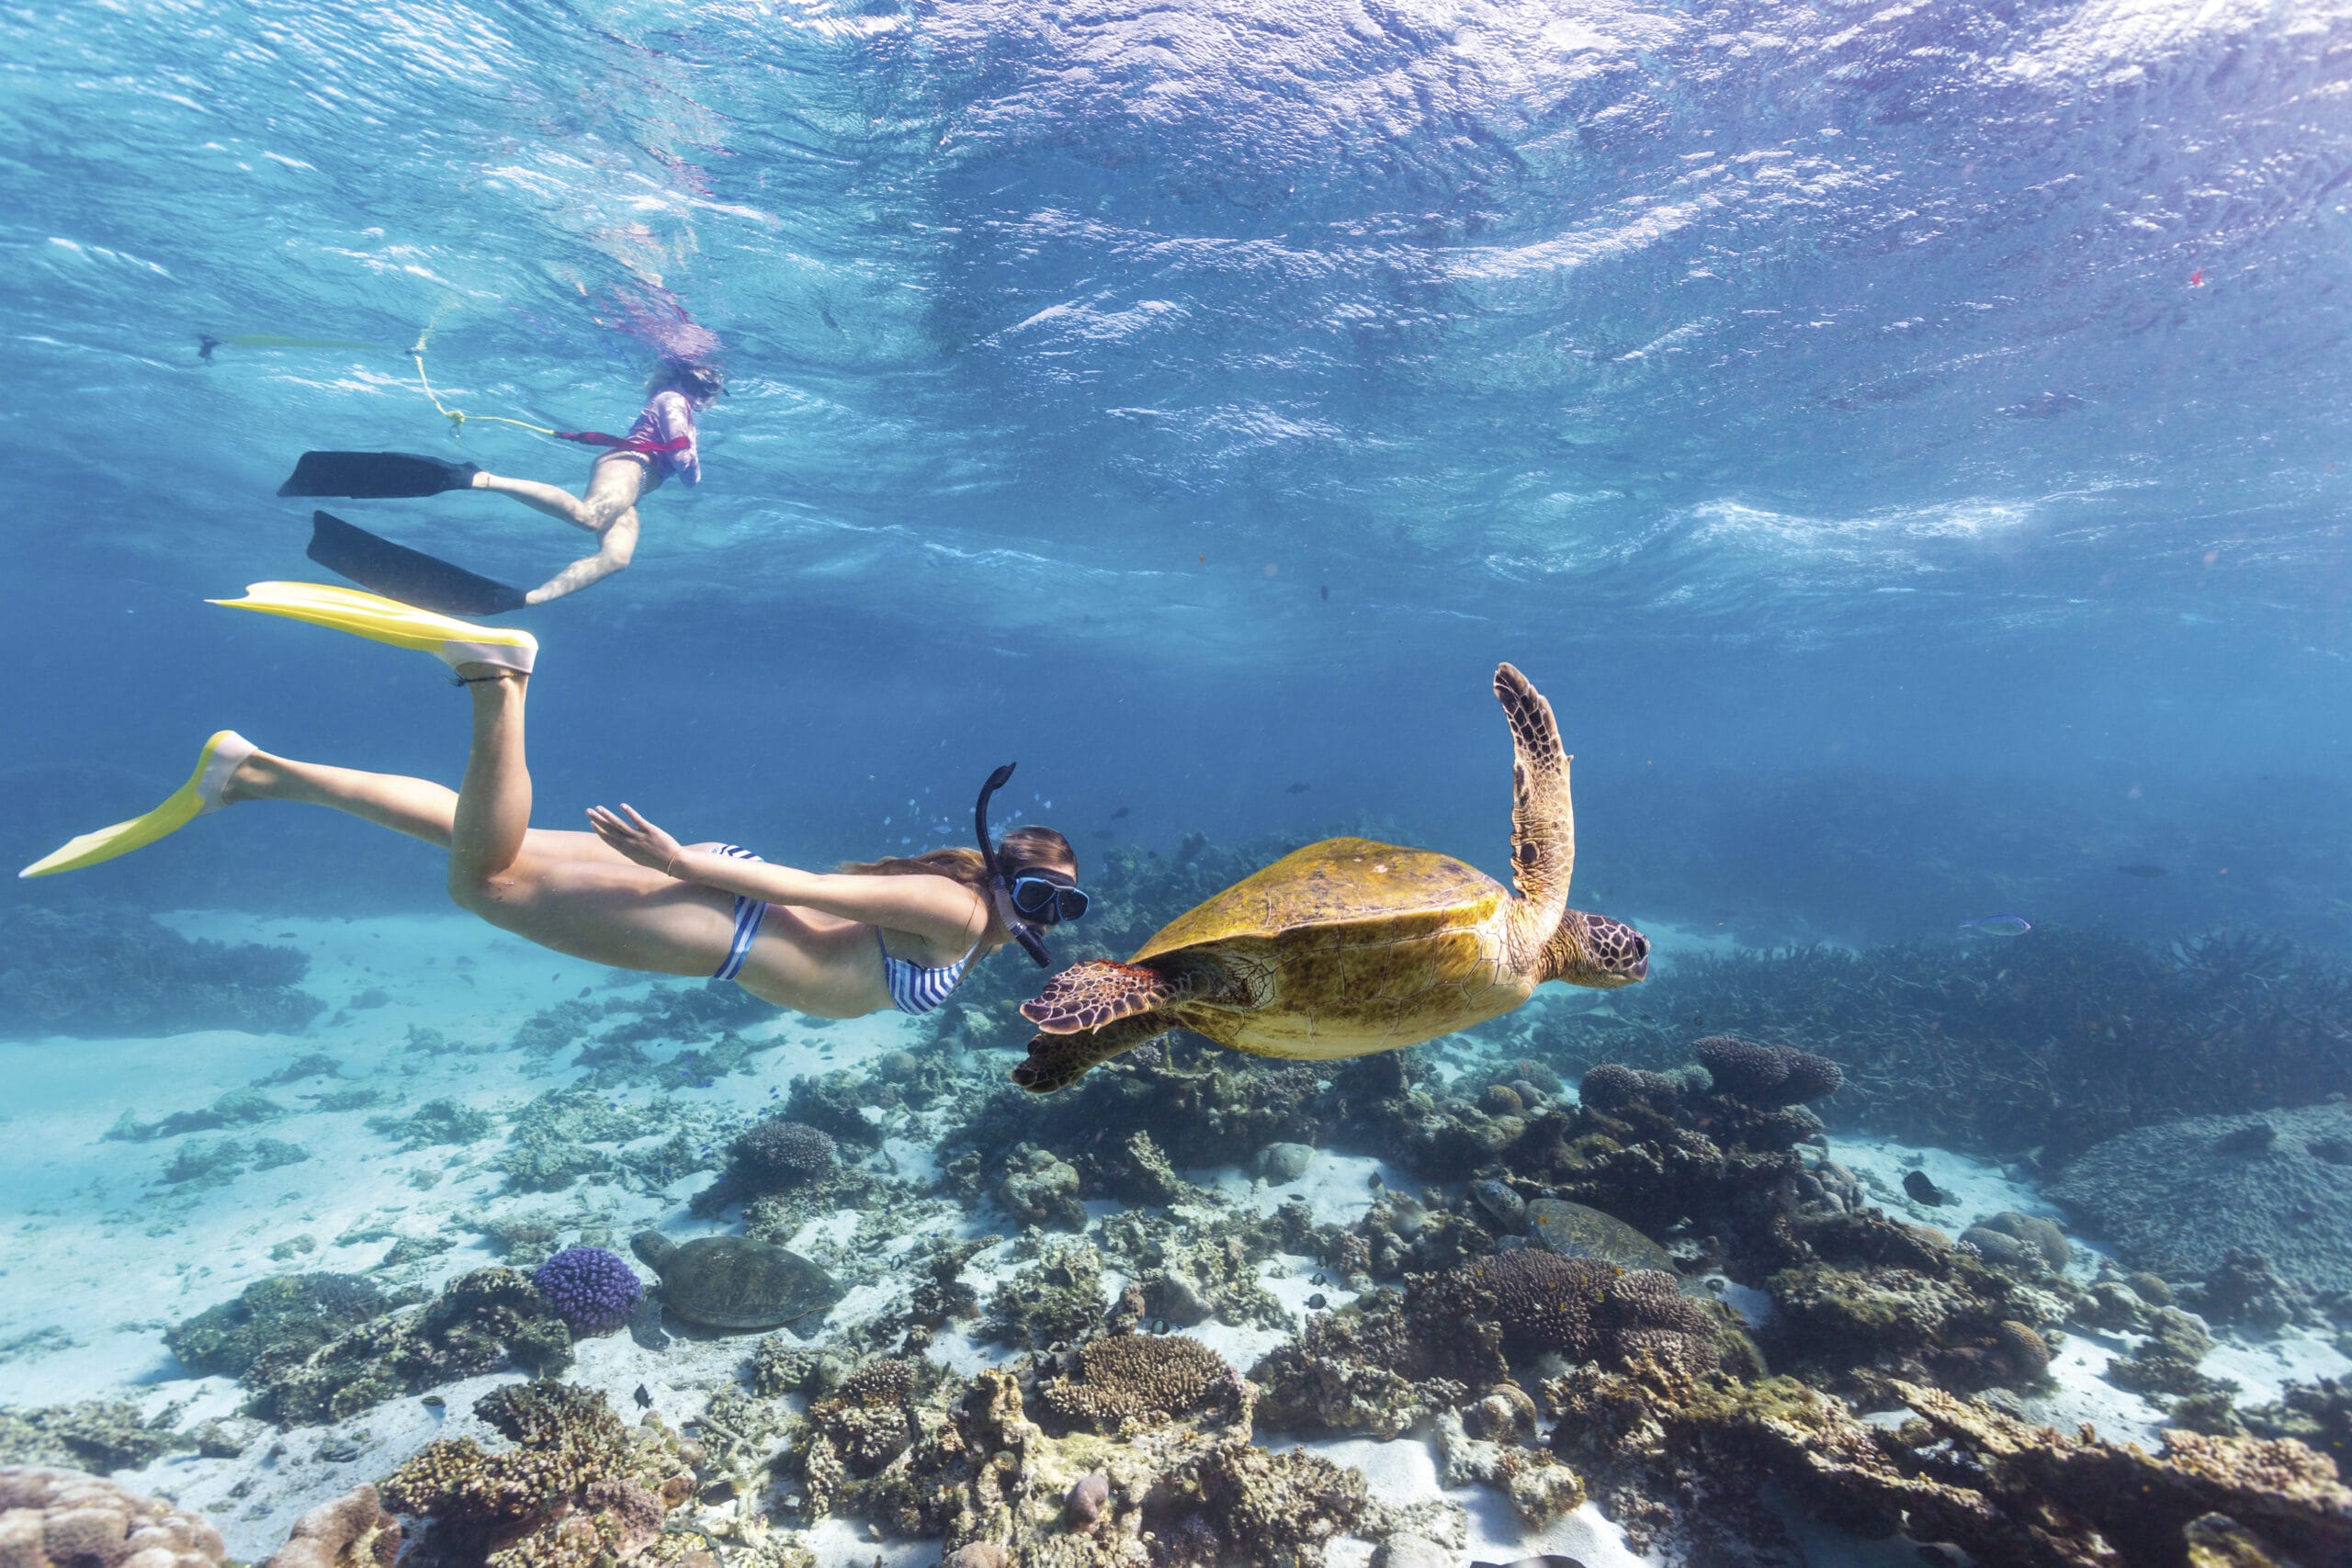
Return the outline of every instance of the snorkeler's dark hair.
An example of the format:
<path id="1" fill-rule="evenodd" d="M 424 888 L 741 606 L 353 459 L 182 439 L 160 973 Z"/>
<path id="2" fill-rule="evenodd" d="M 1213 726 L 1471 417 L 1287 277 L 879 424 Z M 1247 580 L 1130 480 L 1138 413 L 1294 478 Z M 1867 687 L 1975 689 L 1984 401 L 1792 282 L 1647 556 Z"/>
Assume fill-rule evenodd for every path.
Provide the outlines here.
<path id="1" fill-rule="evenodd" d="M 692 398 L 713 400 L 725 391 L 725 375 L 716 365 L 695 363 L 679 360 L 664 360 L 649 379 L 645 392 L 649 398 L 666 390 L 677 390 Z"/>

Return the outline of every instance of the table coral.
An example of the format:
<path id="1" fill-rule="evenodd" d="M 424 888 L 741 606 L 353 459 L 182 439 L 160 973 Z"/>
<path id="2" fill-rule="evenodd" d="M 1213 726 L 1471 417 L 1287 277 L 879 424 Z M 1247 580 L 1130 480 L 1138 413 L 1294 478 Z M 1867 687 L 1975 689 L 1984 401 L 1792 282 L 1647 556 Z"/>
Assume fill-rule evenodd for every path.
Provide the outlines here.
<path id="1" fill-rule="evenodd" d="M 201 1517 L 116 1485 L 103 1478 L 68 1469 L 0 1468 L 0 1562 L 10 1568 L 220 1568 L 225 1553 L 220 1533 Z"/>

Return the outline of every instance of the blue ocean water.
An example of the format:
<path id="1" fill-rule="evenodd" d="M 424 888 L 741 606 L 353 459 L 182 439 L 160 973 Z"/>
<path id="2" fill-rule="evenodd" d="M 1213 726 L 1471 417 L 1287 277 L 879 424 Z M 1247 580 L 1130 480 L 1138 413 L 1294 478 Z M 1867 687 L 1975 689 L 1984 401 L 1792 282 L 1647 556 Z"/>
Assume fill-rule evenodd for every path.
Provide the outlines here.
<path id="1" fill-rule="evenodd" d="M 262 579 L 307 579 L 308 503 L 273 493 L 305 447 L 417 450 L 577 487 L 587 455 L 518 428 L 437 414 L 411 349 L 448 406 L 561 428 L 624 429 L 662 352 L 707 354 L 730 382 L 703 423 L 704 483 L 650 496 L 635 564 L 578 597 L 515 616 L 543 642 L 529 736 L 541 823 L 626 798 L 687 839 L 732 840 L 803 866 L 967 840 L 972 791 L 995 763 L 1020 761 L 1006 803 L 1093 853 L 1370 830 L 1508 871 L 1509 752 L 1487 683 L 1507 659 L 1549 694 L 1577 767 L 1579 903 L 1749 945 L 1945 942 L 1990 915 L 2162 943 L 2218 931 L 2352 948 L 2352 459 L 2342 412 L 2352 401 L 2352 14 L 2335 5 L 2025 0 L 1925 6 L 1185 0 L 1144 7 L 933 0 L 17 6 L 0 70 L 0 384 L 17 500 L 0 525 L 11 863 L 154 802 L 220 726 L 290 754 L 456 781 L 464 705 L 412 657 L 205 604 Z M 435 856 L 328 813 L 231 812 L 115 865 L 10 892 L 16 910 L 195 910 L 185 930 L 267 940 L 277 919 L 402 918 L 447 910 Z M 580 553 L 578 534 L 493 496 L 326 504 L 404 543 L 526 584 Z"/>

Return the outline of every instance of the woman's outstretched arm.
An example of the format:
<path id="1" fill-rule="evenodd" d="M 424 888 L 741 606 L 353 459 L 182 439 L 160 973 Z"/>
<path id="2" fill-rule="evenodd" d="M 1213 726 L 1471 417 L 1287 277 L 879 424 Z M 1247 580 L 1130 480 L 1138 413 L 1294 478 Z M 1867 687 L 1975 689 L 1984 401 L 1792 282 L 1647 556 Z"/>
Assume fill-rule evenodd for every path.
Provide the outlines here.
<path id="1" fill-rule="evenodd" d="M 624 803 L 618 814 L 601 807 L 589 808 L 590 823 L 604 840 L 629 859 L 683 880 L 761 901 L 802 908 L 913 934 L 944 948 L 973 939 L 987 912 L 971 888 L 947 876 L 921 874 L 889 875 L 814 873 L 771 863 L 752 862 L 681 846 L 675 839 Z"/>

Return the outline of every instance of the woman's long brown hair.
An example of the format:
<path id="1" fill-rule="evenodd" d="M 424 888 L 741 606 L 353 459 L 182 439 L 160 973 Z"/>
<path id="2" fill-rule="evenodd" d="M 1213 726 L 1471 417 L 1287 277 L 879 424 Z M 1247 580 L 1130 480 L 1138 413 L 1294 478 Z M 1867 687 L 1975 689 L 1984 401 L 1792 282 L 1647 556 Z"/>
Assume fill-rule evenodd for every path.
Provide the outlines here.
<path id="1" fill-rule="evenodd" d="M 838 870 L 850 874 L 931 874 L 949 877 L 989 897 L 990 891 L 986 862 L 978 850 L 967 846 L 931 850 L 912 856 L 887 856 L 871 862 L 842 862 Z M 1006 831 L 998 841 L 998 856 L 1009 874 L 1042 864 L 1078 864 L 1075 852 L 1066 837 L 1057 830 L 1040 826 L 1021 826 Z"/>

